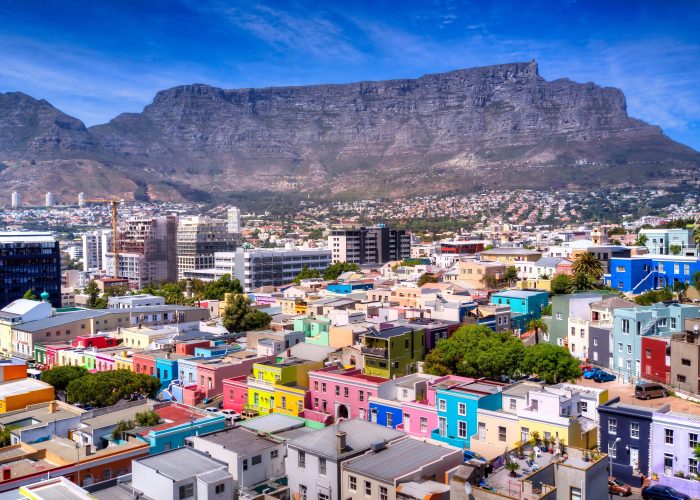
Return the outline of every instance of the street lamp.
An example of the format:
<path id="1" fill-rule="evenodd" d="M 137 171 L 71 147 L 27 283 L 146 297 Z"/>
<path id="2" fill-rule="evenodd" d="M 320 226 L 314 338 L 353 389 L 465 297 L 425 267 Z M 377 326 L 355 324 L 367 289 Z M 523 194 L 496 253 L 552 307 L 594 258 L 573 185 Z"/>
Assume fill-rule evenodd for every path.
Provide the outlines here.
<path id="1" fill-rule="evenodd" d="M 613 477 L 613 458 L 611 454 L 609 454 L 610 468 L 610 476 Z M 621 442 L 621 438 L 617 437 L 615 440 L 614 444 L 615 456 L 617 453 L 617 444 Z M 609 493 L 610 497 L 611 499 L 612 497 L 612 492 Z"/>

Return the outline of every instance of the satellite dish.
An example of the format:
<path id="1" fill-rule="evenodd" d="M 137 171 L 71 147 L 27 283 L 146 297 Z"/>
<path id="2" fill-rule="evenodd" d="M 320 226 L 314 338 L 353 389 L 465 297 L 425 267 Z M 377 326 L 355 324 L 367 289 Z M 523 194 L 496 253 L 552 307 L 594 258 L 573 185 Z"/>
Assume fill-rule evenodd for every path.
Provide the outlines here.
<path id="1" fill-rule="evenodd" d="M 472 493 L 472 487 L 471 483 L 467 482 L 464 483 L 464 488 L 465 492 L 467 495 L 471 495 Z"/>

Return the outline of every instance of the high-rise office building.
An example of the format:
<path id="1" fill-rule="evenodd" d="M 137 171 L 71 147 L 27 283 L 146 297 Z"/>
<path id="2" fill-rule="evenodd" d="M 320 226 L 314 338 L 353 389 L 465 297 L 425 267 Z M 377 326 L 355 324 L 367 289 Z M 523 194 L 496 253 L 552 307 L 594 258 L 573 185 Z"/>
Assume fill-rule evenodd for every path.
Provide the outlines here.
<path id="1" fill-rule="evenodd" d="M 28 290 L 38 297 L 44 292 L 48 293 L 48 299 L 54 307 L 61 307 L 61 261 L 58 241 L 48 232 L 0 232 L 0 308 L 17 299 L 22 298 Z"/>
<path id="2" fill-rule="evenodd" d="M 244 249 L 240 248 L 236 250 L 234 267 L 236 276 L 247 293 L 263 286 L 277 286 L 292 282 L 299 272 L 307 265 L 309 269 L 323 271 L 331 264 L 331 251 L 326 249 Z"/>
<path id="3" fill-rule="evenodd" d="M 232 207 L 227 210 L 228 232 L 233 233 L 241 233 L 241 215 L 240 210 L 236 207 Z"/>
<path id="4" fill-rule="evenodd" d="M 84 207 L 86 204 L 86 197 L 85 193 L 81 192 L 80 192 L 78 196 L 78 206 L 80 207 Z"/>
<path id="5" fill-rule="evenodd" d="M 177 280 L 177 216 L 170 215 L 161 217 L 128 220 L 120 226 L 118 246 L 119 250 L 119 264 L 118 277 L 127 278 L 134 287 L 141 288 L 147 284 L 167 281 L 172 282 Z M 106 257 L 106 271 L 108 276 L 114 276 L 114 256 L 110 246 L 105 253 Z"/>
<path id="6" fill-rule="evenodd" d="M 105 253 L 110 247 L 112 239 L 112 230 L 106 229 L 102 229 L 88 232 L 82 235 L 83 257 L 83 272 L 94 271 L 106 268 L 105 259 Z"/>
<path id="7" fill-rule="evenodd" d="M 178 223 L 177 242 L 178 279 L 186 278 L 186 272 L 213 268 L 215 263 L 215 252 L 231 252 L 235 250 L 237 245 L 237 235 L 233 232 L 229 232 L 229 221 L 213 219 L 205 216 L 193 216 L 180 219 Z"/>
<path id="8" fill-rule="evenodd" d="M 369 228 L 365 227 L 349 230 L 332 230 L 329 239 L 329 247 L 332 252 L 332 263 L 343 262 L 355 263 L 359 265 L 368 264 L 382 264 L 392 261 L 398 261 L 410 258 L 411 250 L 411 242 L 410 235 L 403 230 L 397 230 L 381 225 Z"/>
<path id="9" fill-rule="evenodd" d="M 52 192 L 47 192 L 45 196 L 45 206 L 47 207 L 51 207 L 55 206 L 56 202 L 55 197 Z"/>
<path id="10" fill-rule="evenodd" d="M 21 203 L 21 195 L 19 192 L 15 191 L 16 192 L 12 192 L 11 199 L 11 204 L 13 208 L 17 208 L 20 207 Z"/>

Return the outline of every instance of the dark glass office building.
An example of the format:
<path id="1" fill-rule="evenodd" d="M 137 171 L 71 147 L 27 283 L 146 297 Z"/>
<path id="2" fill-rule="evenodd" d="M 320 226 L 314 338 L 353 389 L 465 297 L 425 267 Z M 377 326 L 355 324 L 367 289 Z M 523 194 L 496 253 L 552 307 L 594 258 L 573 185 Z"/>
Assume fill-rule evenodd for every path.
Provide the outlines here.
<path id="1" fill-rule="evenodd" d="M 54 307 L 61 307 L 61 264 L 59 244 L 50 233 L 36 232 L 0 232 L 0 309 L 15 300 L 23 297 L 27 290 L 31 290 L 38 298 L 45 290 L 49 295 L 49 300 Z"/>

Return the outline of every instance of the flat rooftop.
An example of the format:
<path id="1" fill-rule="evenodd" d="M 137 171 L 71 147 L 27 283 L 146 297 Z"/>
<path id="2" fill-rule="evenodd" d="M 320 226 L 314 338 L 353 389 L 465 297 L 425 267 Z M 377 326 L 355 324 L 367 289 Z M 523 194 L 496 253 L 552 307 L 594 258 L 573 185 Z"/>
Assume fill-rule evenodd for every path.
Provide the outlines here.
<path id="1" fill-rule="evenodd" d="M 226 449 L 234 451 L 237 453 L 246 454 L 265 450 L 278 445 L 280 443 L 258 435 L 256 431 L 250 430 L 242 427 L 238 427 L 219 432 L 198 437 L 198 438 L 221 446 Z"/>
<path id="2" fill-rule="evenodd" d="M 27 378 L 1 383 L 0 384 L 0 400 L 4 400 L 8 397 L 54 387 L 49 384 L 33 378 Z"/>
<path id="3" fill-rule="evenodd" d="M 137 462 L 154 470 L 160 474 L 169 478 L 177 482 L 209 472 L 228 467 L 226 463 L 214 459 L 189 447 L 183 447 L 136 460 Z"/>

